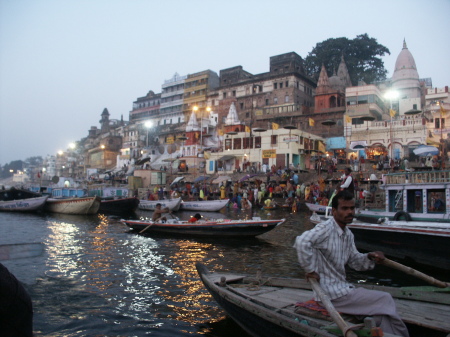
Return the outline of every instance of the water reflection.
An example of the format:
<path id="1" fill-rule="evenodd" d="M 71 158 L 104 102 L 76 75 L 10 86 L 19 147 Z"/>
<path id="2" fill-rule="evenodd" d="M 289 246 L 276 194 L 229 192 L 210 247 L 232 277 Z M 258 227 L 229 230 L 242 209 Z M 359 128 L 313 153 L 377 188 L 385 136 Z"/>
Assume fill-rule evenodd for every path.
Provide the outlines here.
<path id="1" fill-rule="evenodd" d="M 46 247 L 44 254 L 30 259 L 9 261 L 7 267 L 21 280 L 26 279 L 33 300 L 35 315 L 35 336 L 144 336 L 150 334 L 161 336 L 182 336 L 203 334 L 213 336 L 242 336 L 242 331 L 229 320 L 224 320 L 225 314 L 203 286 L 195 270 L 195 262 L 204 262 L 211 270 L 253 274 L 260 270 L 265 276 L 304 277 L 298 265 L 296 253 L 292 246 L 296 236 L 313 227 L 309 220 L 309 212 L 289 213 L 283 210 L 267 211 L 255 209 L 253 213 L 225 209 L 218 213 L 204 213 L 206 217 L 217 218 L 243 219 L 252 216 L 275 219 L 286 218 L 286 222 L 271 231 L 256 238 L 237 239 L 197 238 L 175 238 L 168 236 L 141 235 L 129 232 L 128 228 L 119 222 L 120 217 L 101 215 L 89 216 L 0 214 L 1 237 L 0 244 L 27 242 L 43 242 Z M 350 272 L 348 278 L 375 283 L 390 279 L 399 284 L 406 281 L 404 276 L 391 270 L 377 267 L 375 271 L 366 273 Z M 188 219 L 193 212 L 177 212 L 178 217 Z"/>

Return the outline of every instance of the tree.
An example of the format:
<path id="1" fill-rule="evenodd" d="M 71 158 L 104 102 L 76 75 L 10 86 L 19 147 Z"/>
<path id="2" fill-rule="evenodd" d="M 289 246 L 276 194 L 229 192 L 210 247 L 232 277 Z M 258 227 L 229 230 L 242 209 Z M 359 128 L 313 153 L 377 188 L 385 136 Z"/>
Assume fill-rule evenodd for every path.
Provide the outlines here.
<path id="1" fill-rule="evenodd" d="M 370 37 L 366 34 L 362 34 L 353 39 L 349 39 L 344 37 L 338 38 L 331 38 L 317 44 L 305 59 L 305 67 L 309 76 L 316 80 L 318 79 L 322 65 L 324 64 L 328 74 L 332 74 L 335 69 L 337 71 L 342 56 L 343 56 L 353 85 L 357 85 L 359 81 L 363 81 L 368 84 L 385 80 L 387 71 L 384 67 L 384 63 L 380 57 L 390 53 L 388 48 L 378 43 L 376 39 Z"/>
<path id="2" fill-rule="evenodd" d="M 17 160 L 4 165 L 1 171 L 1 178 L 6 178 L 10 177 L 19 170 L 23 170 L 23 161 L 19 160 Z"/>

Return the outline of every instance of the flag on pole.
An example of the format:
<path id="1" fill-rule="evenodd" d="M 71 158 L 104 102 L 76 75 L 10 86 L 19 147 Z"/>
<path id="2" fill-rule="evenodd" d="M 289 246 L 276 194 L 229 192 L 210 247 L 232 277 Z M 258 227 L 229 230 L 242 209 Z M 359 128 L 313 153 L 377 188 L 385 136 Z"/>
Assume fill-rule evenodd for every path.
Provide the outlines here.
<path id="1" fill-rule="evenodd" d="M 249 127 L 250 126 L 245 126 L 245 131 L 246 133 L 250 133 L 251 131 Z"/>
<path id="2" fill-rule="evenodd" d="M 272 122 L 272 129 L 274 130 L 278 130 L 279 128 L 279 124 Z"/>
<path id="3" fill-rule="evenodd" d="M 390 109 L 390 113 L 389 111 L 391 117 L 394 117 L 396 115 L 396 111 L 392 109 Z"/>
<path id="4" fill-rule="evenodd" d="M 345 118 L 346 123 L 350 124 L 352 122 L 352 118 L 350 116 L 346 115 Z"/>
<path id="5" fill-rule="evenodd" d="M 309 124 L 310 126 L 314 126 L 315 125 L 315 121 L 311 118 L 309 118 Z"/>

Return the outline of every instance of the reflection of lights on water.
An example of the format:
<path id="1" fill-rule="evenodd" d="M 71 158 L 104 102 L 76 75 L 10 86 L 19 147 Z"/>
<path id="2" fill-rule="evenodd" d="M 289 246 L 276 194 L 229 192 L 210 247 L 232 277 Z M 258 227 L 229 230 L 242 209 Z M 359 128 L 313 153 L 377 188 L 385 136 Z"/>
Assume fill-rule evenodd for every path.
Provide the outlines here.
<path id="1" fill-rule="evenodd" d="M 173 255 L 167 257 L 174 272 L 178 276 L 177 280 L 165 280 L 164 285 L 178 288 L 178 290 L 164 291 L 157 293 L 162 296 L 166 301 L 176 303 L 172 305 L 168 305 L 176 315 L 173 319 L 184 321 L 192 324 L 207 323 L 211 323 L 223 319 L 217 315 L 213 317 L 217 317 L 215 321 L 211 319 L 211 307 L 209 304 L 212 300 L 210 294 L 206 292 L 194 266 L 197 261 L 203 261 L 206 256 L 208 251 L 215 248 L 213 244 L 184 240 L 179 240 L 171 243 L 179 247 Z"/>

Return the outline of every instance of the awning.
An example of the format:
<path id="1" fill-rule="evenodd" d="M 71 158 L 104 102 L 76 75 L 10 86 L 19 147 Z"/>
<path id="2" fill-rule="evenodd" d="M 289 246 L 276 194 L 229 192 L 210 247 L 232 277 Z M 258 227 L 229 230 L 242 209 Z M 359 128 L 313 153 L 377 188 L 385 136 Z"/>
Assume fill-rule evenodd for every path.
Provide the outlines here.
<path id="1" fill-rule="evenodd" d="M 226 161 L 234 159 L 236 157 L 233 155 L 226 155 L 218 159 L 218 161 Z"/>
<path id="2" fill-rule="evenodd" d="M 363 148 L 368 146 L 367 143 L 367 141 L 352 141 L 351 140 L 349 149 L 354 150 L 363 149 Z"/>
<path id="3" fill-rule="evenodd" d="M 212 181 L 212 183 L 217 184 L 219 184 L 225 181 L 231 180 L 232 179 L 228 176 L 220 176 L 218 177 Z"/>
<path id="4" fill-rule="evenodd" d="M 197 177 L 194 181 L 194 183 L 200 182 L 208 179 L 210 177 L 206 176 L 201 176 Z"/>
<path id="5" fill-rule="evenodd" d="M 171 187 L 174 183 L 175 184 L 184 179 L 186 177 L 176 177 L 172 182 L 170 185 Z"/>

